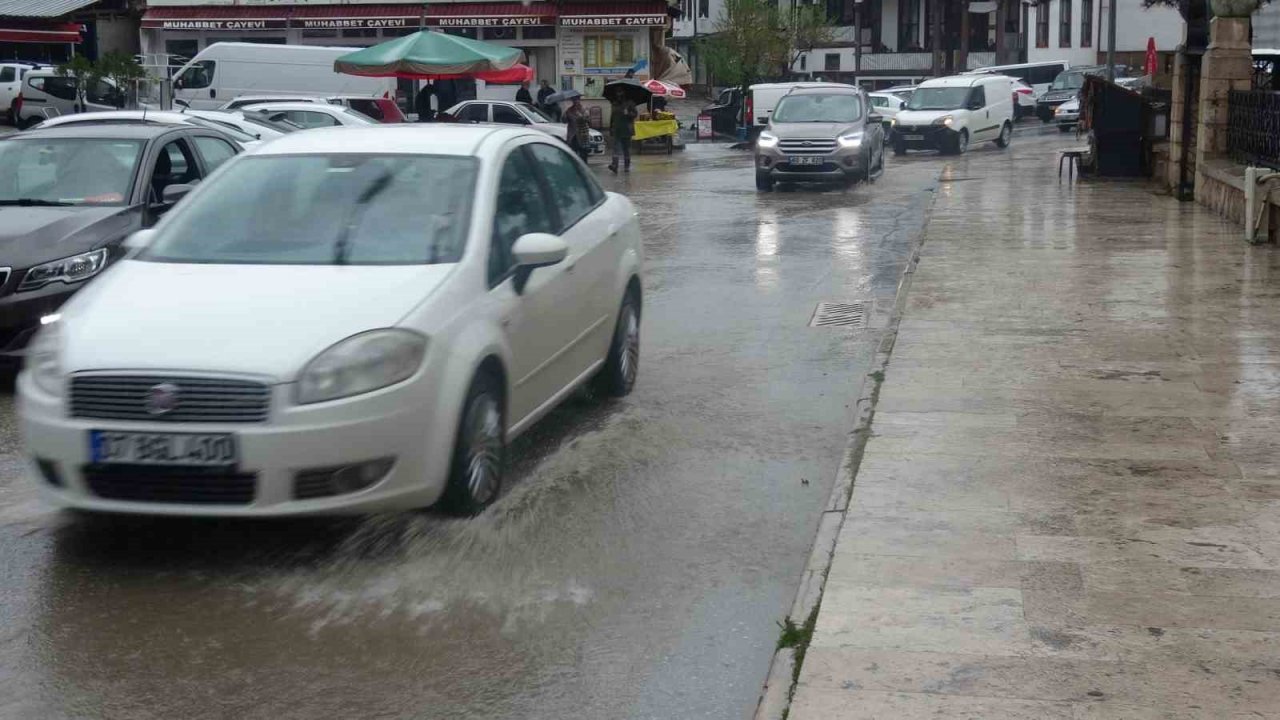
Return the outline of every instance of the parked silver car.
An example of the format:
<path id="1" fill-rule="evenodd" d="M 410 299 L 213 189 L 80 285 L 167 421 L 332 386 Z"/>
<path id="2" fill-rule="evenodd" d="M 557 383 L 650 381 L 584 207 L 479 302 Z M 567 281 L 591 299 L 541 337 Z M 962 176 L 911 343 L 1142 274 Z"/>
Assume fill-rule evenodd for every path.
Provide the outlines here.
<path id="1" fill-rule="evenodd" d="M 781 99 L 757 140 L 755 150 L 756 188 L 763 191 L 771 190 L 775 182 L 842 182 L 850 184 L 867 179 L 883 168 L 884 129 L 882 116 L 874 113 L 865 91 L 851 86 L 847 88 L 829 86 L 794 89 Z"/>

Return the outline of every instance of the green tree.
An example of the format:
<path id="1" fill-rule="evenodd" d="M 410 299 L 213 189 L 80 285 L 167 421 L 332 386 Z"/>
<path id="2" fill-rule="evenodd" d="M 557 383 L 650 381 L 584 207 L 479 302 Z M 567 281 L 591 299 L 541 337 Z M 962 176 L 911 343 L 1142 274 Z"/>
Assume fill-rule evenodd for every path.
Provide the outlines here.
<path id="1" fill-rule="evenodd" d="M 700 51 L 714 77 L 721 83 L 739 87 L 745 92 L 748 86 L 762 79 L 773 75 L 789 56 L 790 38 L 781 21 L 777 5 L 769 0 L 726 0 L 716 24 L 714 33 L 700 41 Z"/>
<path id="2" fill-rule="evenodd" d="M 98 60 L 97 67 L 98 73 L 112 82 L 116 89 L 113 95 L 114 104 L 118 107 L 124 107 L 127 98 L 134 96 L 132 90 L 136 82 L 148 78 L 147 73 L 134 56 L 114 51 L 106 53 Z"/>
<path id="3" fill-rule="evenodd" d="M 75 87 L 77 106 L 77 111 L 83 111 L 85 107 L 85 98 L 89 86 L 96 83 L 101 77 L 97 67 L 85 56 L 76 53 L 70 61 L 57 66 L 56 71 L 60 76 L 73 78 L 75 82 Z"/>
<path id="4" fill-rule="evenodd" d="M 835 32 L 829 19 L 816 3 L 811 5 L 800 5 L 785 13 L 790 16 L 784 22 L 789 49 L 783 70 L 784 74 L 790 73 L 802 54 L 813 50 L 818 47 L 831 45 L 835 39 Z"/>

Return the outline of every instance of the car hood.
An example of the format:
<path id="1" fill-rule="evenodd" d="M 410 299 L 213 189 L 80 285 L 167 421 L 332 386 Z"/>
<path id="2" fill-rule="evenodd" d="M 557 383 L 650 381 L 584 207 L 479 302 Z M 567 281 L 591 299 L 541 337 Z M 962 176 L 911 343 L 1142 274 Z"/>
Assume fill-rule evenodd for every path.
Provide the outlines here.
<path id="1" fill-rule="evenodd" d="M 780 139 L 821 139 L 832 140 L 841 135 L 862 129 L 859 123 L 820 123 L 816 122 L 794 123 L 777 123 L 771 122 L 768 129 Z"/>
<path id="2" fill-rule="evenodd" d="M 943 110 L 909 110 L 903 109 L 895 118 L 898 124 L 903 125 L 930 125 L 936 120 L 945 116 L 950 115 L 954 116 L 964 111 L 959 109 Z"/>
<path id="3" fill-rule="evenodd" d="M 372 329 L 394 326 L 443 283 L 455 265 L 359 266 L 169 264 L 126 260 L 113 267 L 62 307 L 64 371 L 71 372 L 103 369 L 193 371 L 263 375 L 283 383 L 294 380 L 304 365 L 324 349 L 352 335 Z"/>
<path id="4" fill-rule="evenodd" d="M 535 123 L 533 127 L 550 135 L 560 138 L 565 138 L 567 135 L 567 125 L 558 123 Z"/>
<path id="5" fill-rule="evenodd" d="M 35 265 L 89 250 L 120 240 L 134 228 L 140 216 L 136 209 L 116 206 L 108 207 L 83 206 L 67 207 L 30 207 L 0 206 L 0 264 L 17 269 L 25 269 Z"/>

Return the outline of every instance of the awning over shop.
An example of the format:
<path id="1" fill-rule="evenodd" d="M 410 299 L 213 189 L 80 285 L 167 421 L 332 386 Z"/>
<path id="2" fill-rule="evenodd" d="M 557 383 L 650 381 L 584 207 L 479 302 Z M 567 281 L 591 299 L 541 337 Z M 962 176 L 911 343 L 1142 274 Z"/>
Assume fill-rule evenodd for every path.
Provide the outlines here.
<path id="1" fill-rule="evenodd" d="M 390 28 L 418 27 L 422 18 L 423 6 L 415 4 L 347 4 L 345 5 L 299 5 L 293 7 L 291 16 L 292 26 L 307 29 Z"/>
<path id="2" fill-rule="evenodd" d="M 288 8 L 256 6 L 196 6 L 192 7 L 156 7 L 148 9 L 142 19 L 142 28 L 177 30 L 221 30 L 254 31 L 279 30 L 288 28 Z"/>
<path id="3" fill-rule="evenodd" d="M 556 9 L 552 2 L 509 3 L 445 3 L 429 4 L 427 8 L 427 25 L 444 27 L 515 27 L 522 26 L 555 25 Z"/>
<path id="4" fill-rule="evenodd" d="M 0 19 L 0 42 L 27 43 L 80 43 L 82 26 L 78 24 L 68 23 L 47 23 L 39 26 L 33 25 L 28 27 L 26 23 L 17 23 Z"/>
<path id="5" fill-rule="evenodd" d="M 670 17 L 669 6 L 664 2 L 652 0 L 648 2 L 622 3 L 563 3 L 560 9 L 560 25 L 566 27 L 597 27 L 602 26 L 661 27 L 667 25 Z"/>
<path id="6" fill-rule="evenodd" d="M 77 10 L 93 3 L 98 0 L 4 0 L 0 5 L 0 16 L 9 17 L 32 17 L 55 18 Z M 0 20 L 0 24 L 6 24 L 4 20 Z"/>

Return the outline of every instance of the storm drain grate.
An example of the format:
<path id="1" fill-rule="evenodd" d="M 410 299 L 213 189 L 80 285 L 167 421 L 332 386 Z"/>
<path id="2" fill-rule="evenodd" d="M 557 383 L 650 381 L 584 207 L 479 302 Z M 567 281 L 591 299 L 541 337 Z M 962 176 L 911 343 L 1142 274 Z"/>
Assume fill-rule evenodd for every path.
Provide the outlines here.
<path id="1" fill-rule="evenodd" d="M 844 327 L 863 328 L 867 327 L 869 310 L 868 304 L 860 302 L 852 303 L 831 303 L 825 302 L 818 304 L 811 320 L 810 327 Z"/>

